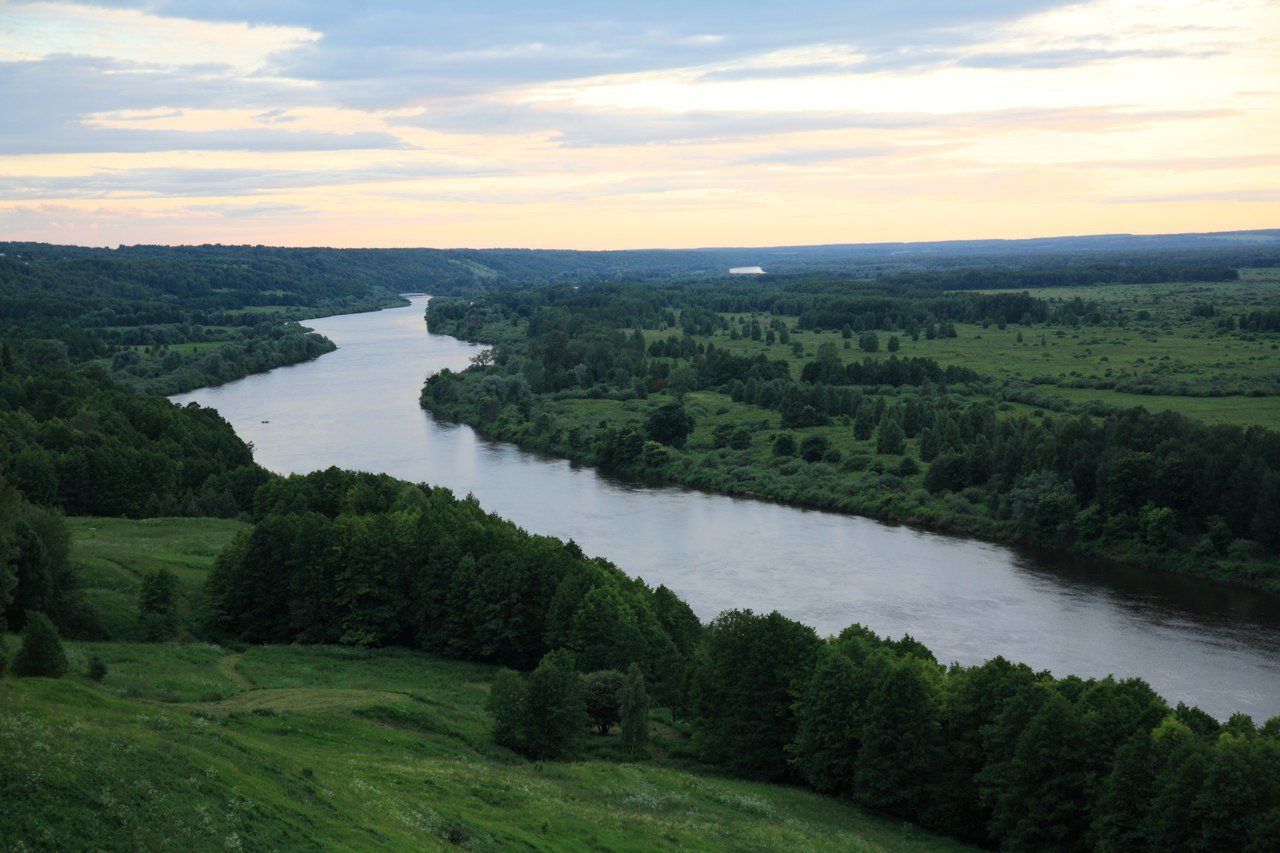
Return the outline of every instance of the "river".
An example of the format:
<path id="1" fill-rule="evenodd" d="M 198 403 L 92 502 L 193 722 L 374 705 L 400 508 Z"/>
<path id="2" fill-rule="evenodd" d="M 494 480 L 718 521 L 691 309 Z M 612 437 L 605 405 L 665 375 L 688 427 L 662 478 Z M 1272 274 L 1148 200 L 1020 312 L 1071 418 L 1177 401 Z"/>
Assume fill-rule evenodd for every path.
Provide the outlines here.
<path id="1" fill-rule="evenodd" d="M 629 483 L 576 464 L 479 438 L 468 426 L 438 422 L 417 405 L 423 378 L 444 368 L 463 369 L 479 347 L 425 330 L 425 297 L 414 297 L 409 307 L 307 321 L 340 347 L 319 359 L 172 398 L 215 407 L 255 449 L 257 462 L 280 473 L 307 472 L 335 465 L 449 487 L 458 495 L 474 494 L 484 507 L 534 533 L 574 539 L 587 554 L 605 556 L 629 573 L 675 590 L 705 620 L 728 608 L 776 609 L 829 635 L 856 621 L 894 638 L 907 632 L 930 647 L 941 661 L 974 664 L 998 655 L 1061 675 L 1141 677 L 1172 702 L 1187 701 L 1221 718 L 1240 710 L 1260 721 L 1280 714 L 1280 597 L 1155 572 L 1132 570 L 889 525 L 864 519 L 682 489 Z"/>

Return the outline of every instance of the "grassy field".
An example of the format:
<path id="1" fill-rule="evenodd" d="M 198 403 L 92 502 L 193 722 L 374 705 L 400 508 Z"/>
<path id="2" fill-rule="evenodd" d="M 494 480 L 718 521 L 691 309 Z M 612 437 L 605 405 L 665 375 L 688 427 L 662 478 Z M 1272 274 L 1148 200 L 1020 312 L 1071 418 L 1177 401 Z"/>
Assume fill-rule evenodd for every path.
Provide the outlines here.
<path id="1" fill-rule="evenodd" d="M 170 570 L 178 579 L 180 599 L 185 603 L 179 618 L 184 624 L 197 616 L 205 576 L 219 550 L 246 524 L 232 520 L 173 518 L 138 520 L 111 518 L 72 518 L 68 520 L 73 538 L 70 558 L 80 577 L 85 594 L 110 637 L 122 639 L 136 638 L 137 596 L 142 579 L 148 572 L 162 568 Z"/>
<path id="2" fill-rule="evenodd" d="M 402 650 L 335 647 L 255 647 L 232 649 L 202 642 L 158 643 L 66 643 L 71 674 L 61 680 L 5 678 L 0 684 L 0 850 L 144 849 L 148 850 L 391 849 L 700 850 L 958 850 L 964 847 L 892 821 L 868 816 L 845 804 L 799 790 L 714 777 L 689 764 L 689 740 L 658 713 L 649 761 L 625 763 L 614 760 L 617 737 L 590 736 L 582 761 L 532 764 L 492 742 L 483 707 L 495 669 Z M 244 525 L 217 519 L 131 520 L 72 518 L 73 557 L 93 598 L 126 633 L 131 627 L 141 575 L 164 566 L 179 576 L 184 597 L 194 597 L 215 554 Z M 106 662 L 107 676 L 97 683 L 85 675 L 94 655 Z"/>
<path id="3" fill-rule="evenodd" d="M 1034 296 L 1050 300 L 1083 300 L 1123 306 L 1129 318 L 1124 326 L 1009 325 L 1005 328 L 956 323 L 957 337 L 913 340 L 908 334 L 879 331 L 879 350 L 869 354 L 859 349 L 857 335 L 847 342 L 837 330 L 809 331 L 796 329 L 797 317 L 758 317 L 764 325 L 777 318 L 787 326 L 790 342 L 769 344 L 744 337 L 734 341 L 725 332 L 697 339 L 736 354 L 786 360 L 795 379 L 823 344 L 833 344 L 843 362 L 888 359 L 888 337 L 899 338 L 898 357 L 929 357 L 944 365 L 960 365 L 996 379 L 1035 381 L 1074 402 L 1095 399 L 1122 407 L 1143 406 L 1152 411 L 1174 409 L 1209 422 L 1264 426 L 1280 430 L 1280 406 L 1275 399 L 1222 392 L 1240 388 L 1273 388 L 1280 380 L 1280 334 L 1225 331 L 1216 326 L 1221 318 L 1280 304 L 1280 270 L 1245 270 L 1239 282 L 1212 284 L 1121 285 L 1035 290 Z M 1177 390 L 1174 394 L 1137 393 L 1089 386 L 1114 383 Z M 1217 313 L 1209 318 L 1191 315 L 1196 304 L 1212 304 Z M 724 314 L 732 326 L 751 315 Z M 647 339 L 665 338 L 670 332 L 648 332 Z"/>
<path id="4" fill-rule="evenodd" d="M 211 645 L 69 644 L 73 672 L 82 674 L 89 654 L 104 658 L 109 673 L 100 685 L 76 674 L 61 680 L 6 680 L 0 692 L 0 788 L 5 801 L 0 828 L 6 849 L 435 849 L 458 845 L 476 849 L 616 850 L 949 850 L 963 847 L 801 790 L 719 778 L 682 769 L 663 754 L 680 736 L 665 726 L 649 762 L 529 763 L 491 743 L 483 707 L 493 669 L 396 650 L 369 651 L 330 647 L 254 647 L 238 653 Z"/>

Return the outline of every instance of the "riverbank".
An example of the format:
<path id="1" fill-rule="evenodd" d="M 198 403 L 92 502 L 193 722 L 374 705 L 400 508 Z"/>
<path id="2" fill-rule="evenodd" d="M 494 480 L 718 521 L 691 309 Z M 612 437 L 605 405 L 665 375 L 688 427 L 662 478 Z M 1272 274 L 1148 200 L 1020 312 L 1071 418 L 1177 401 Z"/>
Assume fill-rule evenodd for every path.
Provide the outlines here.
<path id="1" fill-rule="evenodd" d="M 597 396 L 531 395 L 495 406 L 492 388 L 508 379 L 500 367 L 479 365 L 461 373 L 447 373 L 427 381 L 420 399 L 423 408 L 443 420 L 466 424 L 482 436 L 651 483 L 669 483 L 725 495 L 766 500 L 790 506 L 849 514 L 982 541 L 1047 548 L 1067 554 L 1095 557 L 1126 566 L 1166 571 L 1280 593 L 1280 565 L 1239 552 L 1219 553 L 1203 545 L 1191 550 L 1157 546 L 1115 524 L 1088 526 L 1079 518 L 1051 527 L 1032 516 L 1022 521 L 994 517 L 989 495 L 970 489 L 938 495 L 926 488 L 926 472 L 909 457 L 879 452 L 833 430 L 792 430 L 795 448 L 780 455 L 774 443 L 779 432 L 776 414 L 736 402 L 728 395 L 710 391 L 688 392 L 679 403 L 692 416 L 693 427 L 679 448 L 645 439 L 645 424 L 655 411 L 678 402 L 667 392 L 620 400 Z M 803 447 L 806 435 L 824 433 L 826 454 L 805 459 Z M 745 428 L 733 447 L 732 430 Z"/>

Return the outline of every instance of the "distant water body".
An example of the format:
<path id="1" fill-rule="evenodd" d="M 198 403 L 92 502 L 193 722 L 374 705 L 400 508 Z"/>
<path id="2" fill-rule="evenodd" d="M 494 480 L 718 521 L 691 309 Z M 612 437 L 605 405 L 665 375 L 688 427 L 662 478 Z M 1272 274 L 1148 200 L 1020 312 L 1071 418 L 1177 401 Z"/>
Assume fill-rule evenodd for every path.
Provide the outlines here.
<path id="1" fill-rule="evenodd" d="M 587 554 L 605 556 L 629 573 L 675 590 L 706 620 L 728 607 L 781 612 L 829 635 L 856 621 L 894 638 L 907 632 L 930 647 L 941 661 L 974 664 L 998 655 L 1059 675 L 1142 677 L 1171 702 L 1186 701 L 1220 717 L 1242 710 L 1259 721 L 1280 714 L 1280 598 L 1156 572 L 1141 571 L 930 533 L 860 518 L 616 479 L 582 466 L 479 438 L 469 427 L 439 422 L 417 405 L 423 378 L 444 368 L 463 369 L 478 347 L 427 331 L 423 317 L 426 297 L 414 297 L 409 307 L 308 321 L 340 348 L 316 360 L 172 398 L 215 407 L 254 448 L 257 461 L 280 473 L 312 471 L 332 466 L 379 472 L 476 495 L 483 506 L 531 532 L 575 540 Z"/>

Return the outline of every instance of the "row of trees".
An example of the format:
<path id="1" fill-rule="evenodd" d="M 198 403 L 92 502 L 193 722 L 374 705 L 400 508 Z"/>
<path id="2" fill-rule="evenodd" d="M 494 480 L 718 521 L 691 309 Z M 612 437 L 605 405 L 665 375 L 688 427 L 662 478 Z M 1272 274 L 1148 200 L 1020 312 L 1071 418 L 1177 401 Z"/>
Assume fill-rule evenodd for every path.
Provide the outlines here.
<path id="1" fill-rule="evenodd" d="M 408 484 L 388 477 L 333 470 L 273 480 L 259 489 L 254 508 L 256 523 L 221 553 L 208 580 L 207 597 L 215 631 L 248 642 L 340 643 L 373 646 L 395 645 L 528 669 L 552 649 L 569 649 L 585 672 L 641 665 L 655 697 L 665 705 L 678 704 L 683 694 L 687 660 L 701 628 L 689 607 L 663 586 L 654 590 L 603 560 L 586 558 L 574 543 L 529 534 L 482 510 L 473 499 L 456 499 L 448 490 Z"/>
<path id="2" fill-rule="evenodd" d="M 1273 850 L 1280 842 L 1280 717 L 1259 728 L 1242 714 L 1221 725 L 1204 713 L 1181 705 L 1173 710 L 1141 680 L 1058 678 L 997 658 L 977 667 L 941 667 L 924 646 L 908 637 L 890 642 L 857 625 L 825 641 L 808 627 L 778 615 L 729 610 L 712 622 L 696 652 L 691 686 L 695 740 L 702 758 L 750 778 L 804 783 L 818 790 L 972 843 L 1005 849 L 1106 850 Z"/>

